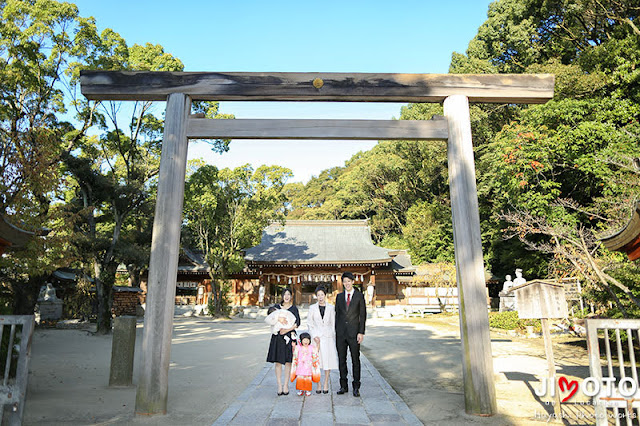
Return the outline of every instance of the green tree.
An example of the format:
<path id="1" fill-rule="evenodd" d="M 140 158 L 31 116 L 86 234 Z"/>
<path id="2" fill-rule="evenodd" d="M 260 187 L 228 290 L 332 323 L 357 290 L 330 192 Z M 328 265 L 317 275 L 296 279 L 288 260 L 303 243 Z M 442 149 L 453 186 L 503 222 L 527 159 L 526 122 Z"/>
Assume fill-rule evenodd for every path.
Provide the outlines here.
<path id="1" fill-rule="evenodd" d="M 621 313 L 636 308 L 634 283 L 620 281 L 605 271 L 618 269 L 615 258 L 601 249 L 595 236 L 601 229 L 611 229 L 628 219 L 631 201 L 640 195 L 637 176 L 632 167 L 632 160 L 640 154 L 638 147 L 638 119 L 640 115 L 638 89 L 638 69 L 640 34 L 637 29 L 639 7 L 630 2 L 612 1 L 517 1 L 502 0 L 491 5 L 488 19 L 470 43 L 466 55 L 454 54 L 452 72 L 549 72 L 556 75 L 555 99 L 544 105 L 528 107 L 502 106 L 503 114 L 496 114 L 496 109 L 481 107 L 487 113 L 488 131 L 475 138 L 482 224 L 489 250 L 489 261 L 500 271 L 508 270 L 515 262 L 533 276 L 579 275 L 616 302 Z"/>
<path id="2" fill-rule="evenodd" d="M 115 102 L 100 103 L 98 122 L 103 132 L 101 136 L 84 138 L 77 148 L 63 159 L 76 195 L 75 212 L 79 214 L 80 220 L 77 226 L 79 244 L 88 258 L 96 284 L 98 304 L 98 332 L 108 332 L 111 327 L 111 312 L 112 292 L 118 264 L 123 261 L 135 277 L 146 263 L 142 255 L 149 251 L 139 249 L 141 245 L 148 249 L 152 221 L 141 219 L 141 214 L 149 215 L 153 209 L 151 202 L 155 189 L 154 184 L 159 168 L 163 122 L 153 114 L 154 103 L 148 102 L 134 102 L 128 128 L 121 130 L 119 123 L 121 103 Z M 130 49 L 119 35 L 110 30 L 106 30 L 94 41 L 100 54 L 89 61 L 90 65 L 108 65 L 114 68 L 157 71 L 179 71 L 183 69 L 182 63 L 158 45 L 134 45 Z M 72 71 L 76 72 L 81 64 L 77 64 Z M 123 238 L 125 231 L 131 234 Z"/>
<path id="3" fill-rule="evenodd" d="M 68 112 L 70 81 L 67 71 L 69 63 L 85 61 L 87 54 L 87 46 L 93 36 L 91 19 L 80 18 L 76 5 L 48 0 L 7 0 L 0 3 L 0 136 L 0 213 L 10 222 L 36 232 L 47 229 L 47 236 L 34 238 L 25 251 L 7 253 L 3 259 L 3 283 L 8 287 L 13 298 L 13 311 L 17 314 L 32 314 L 38 289 L 53 270 L 74 260 L 75 254 L 69 245 L 71 222 L 63 209 L 56 205 L 62 196 L 64 181 L 60 163 L 62 157 L 75 149 L 86 134 L 95 107 L 77 108 L 77 122 L 75 126 L 60 118 Z"/>
<path id="4" fill-rule="evenodd" d="M 259 243 L 262 231 L 269 221 L 282 219 L 286 205 L 284 190 L 286 180 L 293 175 L 290 170 L 277 166 L 261 166 L 255 171 L 248 165 L 232 169 L 219 169 L 210 165 L 205 165 L 193 172 L 186 183 L 184 208 L 185 228 L 185 240 L 201 249 L 209 265 L 213 291 L 213 315 L 224 315 L 226 307 L 224 303 L 224 288 L 230 274 L 241 271 L 244 266 L 242 249 L 253 246 Z"/>
<path id="5" fill-rule="evenodd" d="M 292 197 L 288 218 L 316 219 L 368 219 L 374 240 L 383 246 L 409 250 L 415 261 L 432 261 L 449 259 L 449 255 L 453 252 L 450 214 L 447 179 L 446 143 L 442 141 L 381 141 L 370 151 L 357 153 L 344 166 L 326 170 L 309 181 L 303 188 L 290 186 Z M 426 120 L 443 113 L 441 105 L 423 104 L 410 104 L 401 110 L 401 119 Z M 443 246 L 436 247 L 438 239 Z"/>

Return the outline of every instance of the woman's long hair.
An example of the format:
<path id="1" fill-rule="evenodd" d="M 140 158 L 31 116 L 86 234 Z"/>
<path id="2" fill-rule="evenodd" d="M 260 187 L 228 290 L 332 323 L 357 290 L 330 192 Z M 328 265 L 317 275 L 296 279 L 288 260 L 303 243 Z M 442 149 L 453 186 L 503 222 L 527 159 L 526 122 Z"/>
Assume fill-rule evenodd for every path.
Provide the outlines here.
<path id="1" fill-rule="evenodd" d="M 282 292 L 281 295 L 282 296 L 281 298 L 280 305 L 282 306 L 284 303 L 284 295 L 287 291 L 288 292 L 291 294 L 291 304 L 294 305 L 294 296 L 292 291 L 289 287 L 285 287 Z"/>

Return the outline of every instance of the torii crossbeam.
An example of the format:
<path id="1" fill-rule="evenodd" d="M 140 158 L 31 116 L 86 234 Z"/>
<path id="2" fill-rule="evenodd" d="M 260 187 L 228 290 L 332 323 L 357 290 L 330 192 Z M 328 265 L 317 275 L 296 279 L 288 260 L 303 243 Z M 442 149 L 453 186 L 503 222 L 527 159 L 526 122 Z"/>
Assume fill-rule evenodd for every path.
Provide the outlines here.
<path id="1" fill-rule="evenodd" d="M 315 139 L 392 139 L 415 140 L 447 139 L 449 176 L 456 265 L 459 294 L 465 404 L 467 414 L 491 415 L 497 412 L 485 290 L 485 282 L 469 111 L 469 102 L 512 103 L 544 103 L 554 96 L 554 75 L 502 74 L 480 75 L 456 74 L 278 73 L 148 72 L 82 71 L 81 76 L 82 93 L 90 100 L 140 100 L 167 101 L 164 132 L 152 242 L 142 349 L 142 364 L 139 369 L 136 414 L 166 414 L 169 364 L 188 142 L 188 138 Z M 191 100 L 382 102 L 444 102 L 445 119 L 427 121 L 317 120 L 209 120 L 190 115 Z"/>

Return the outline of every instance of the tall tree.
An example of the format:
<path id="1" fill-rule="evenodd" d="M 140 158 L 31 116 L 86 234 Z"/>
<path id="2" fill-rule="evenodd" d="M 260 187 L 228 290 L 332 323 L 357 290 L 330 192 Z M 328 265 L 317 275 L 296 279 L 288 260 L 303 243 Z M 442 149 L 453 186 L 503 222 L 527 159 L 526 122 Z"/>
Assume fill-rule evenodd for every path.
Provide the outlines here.
<path id="1" fill-rule="evenodd" d="M 255 171 L 248 165 L 236 168 L 218 170 L 215 166 L 205 165 L 196 170 L 186 182 L 184 209 L 186 240 L 197 246 L 203 253 L 210 267 L 210 276 L 213 288 L 213 315 L 223 315 L 225 308 L 223 301 L 225 291 L 224 286 L 230 274 L 241 271 L 244 266 L 242 250 L 259 243 L 262 231 L 269 221 L 282 219 L 286 200 L 283 190 L 287 179 L 293 175 L 290 170 L 277 166 L 261 166 Z"/>
<path id="2" fill-rule="evenodd" d="M 52 208 L 52 203 L 61 196 L 64 183 L 60 167 L 60 158 L 76 148 L 90 126 L 93 108 L 78 108 L 76 126 L 61 119 L 67 113 L 70 79 L 66 72 L 70 63 L 85 61 L 88 46 L 95 35 L 92 31 L 92 20 L 81 18 L 75 5 L 48 0 L 7 0 L 0 4 L 0 212 L 8 221 L 34 231 L 48 229 L 47 238 L 34 238 L 25 252 L 8 252 L 3 259 L 3 283 L 11 289 L 14 313 L 32 314 L 36 295 L 45 278 L 59 266 L 64 266 L 74 258 L 68 246 L 69 237 L 67 216 L 61 208 Z"/>
<path id="3" fill-rule="evenodd" d="M 623 313 L 637 304 L 635 284 L 622 282 L 606 272 L 613 258 L 599 247 L 595 234 L 606 228 L 613 228 L 627 219 L 631 201 L 640 195 L 637 176 L 633 171 L 632 160 L 640 154 L 638 146 L 640 114 L 638 72 L 640 35 L 637 29 L 640 6 L 625 1 L 523 1 L 500 0 L 491 4 L 488 18 L 469 45 L 466 56 L 455 53 L 451 68 L 468 71 L 475 68 L 480 72 L 549 72 L 556 75 L 556 94 L 554 100 L 544 105 L 522 108 L 505 107 L 513 119 L 505 120 L 494 114 L 489 115 L 493 130 L 477 147 L 481 208 L 484 214 L 483 228 L 490 235 L 491 249 L 490 261 L 502 271 L 515 260 L 533 275 L 579 275 L 617 303 Z M 519 243 L 533 251 L 528 253 L 518 248 Z M 503 235 L 513 239 L 504 242 Z"/>
<path id="4" fill-rule="evenodd" d="M 139 213 L 152 211 L 151 201 L 155 187 L 154 180 L 158 173 L 163 121 L 153 114 L 154 104 L 150 102 L 135 102 L 132 106 L 128 126 L 122 130 L 120 126 L 122 103 L 116 102 L 100 103 L 98 111 L 99 122 L 102 132 L 101 136 L 84 138 L 77 148 L 64 158 L 66 169 L 72 179 L 77 202 L 76 210 L 81 218 L 77 228 L 84 251 L 88 255 L 96 285 L 98 304 L 98 332 L 108 332 L 111 327 L 111 315 L 112 289 L 118 264 L 124 261 L 135 275 L 146 262 L 139 256 L 132 256 L 134 247 L 142 243 L 141 238 L 149 238 L 150 220 L 141 220 Z M 94 42 L 99 55 L 89 59 L 89 66 L 108 66 L 122 69 L 179 71 L 183 69 L 182 63 L 176 58 L 165 52 L 161 46 L 152 44 L 127 46 L 125 41 L 117 33 L 106 29 Z M 123 232 L 129 230 L 132 235 L 123 239 Z"/>

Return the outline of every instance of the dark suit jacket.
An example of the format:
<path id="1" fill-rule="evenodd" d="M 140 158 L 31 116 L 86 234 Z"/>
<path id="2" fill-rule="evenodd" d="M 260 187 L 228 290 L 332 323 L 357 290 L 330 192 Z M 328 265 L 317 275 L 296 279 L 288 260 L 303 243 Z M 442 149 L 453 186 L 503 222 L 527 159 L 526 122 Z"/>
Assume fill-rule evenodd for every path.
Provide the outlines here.
<path id="1" fill-rule="evenodd" d="M 366 310 L 366 306 L 363 293 L 355 289 L 348 309 L 346 303 L 346 295 L 344 291 L 338 294 L 336 298 L 335 310 L 336 310 L 335 322 L 336 336 L 342 336 L 346 335 L 351 338 L 356 338 L 358 334 L 365 334 Z"/>

